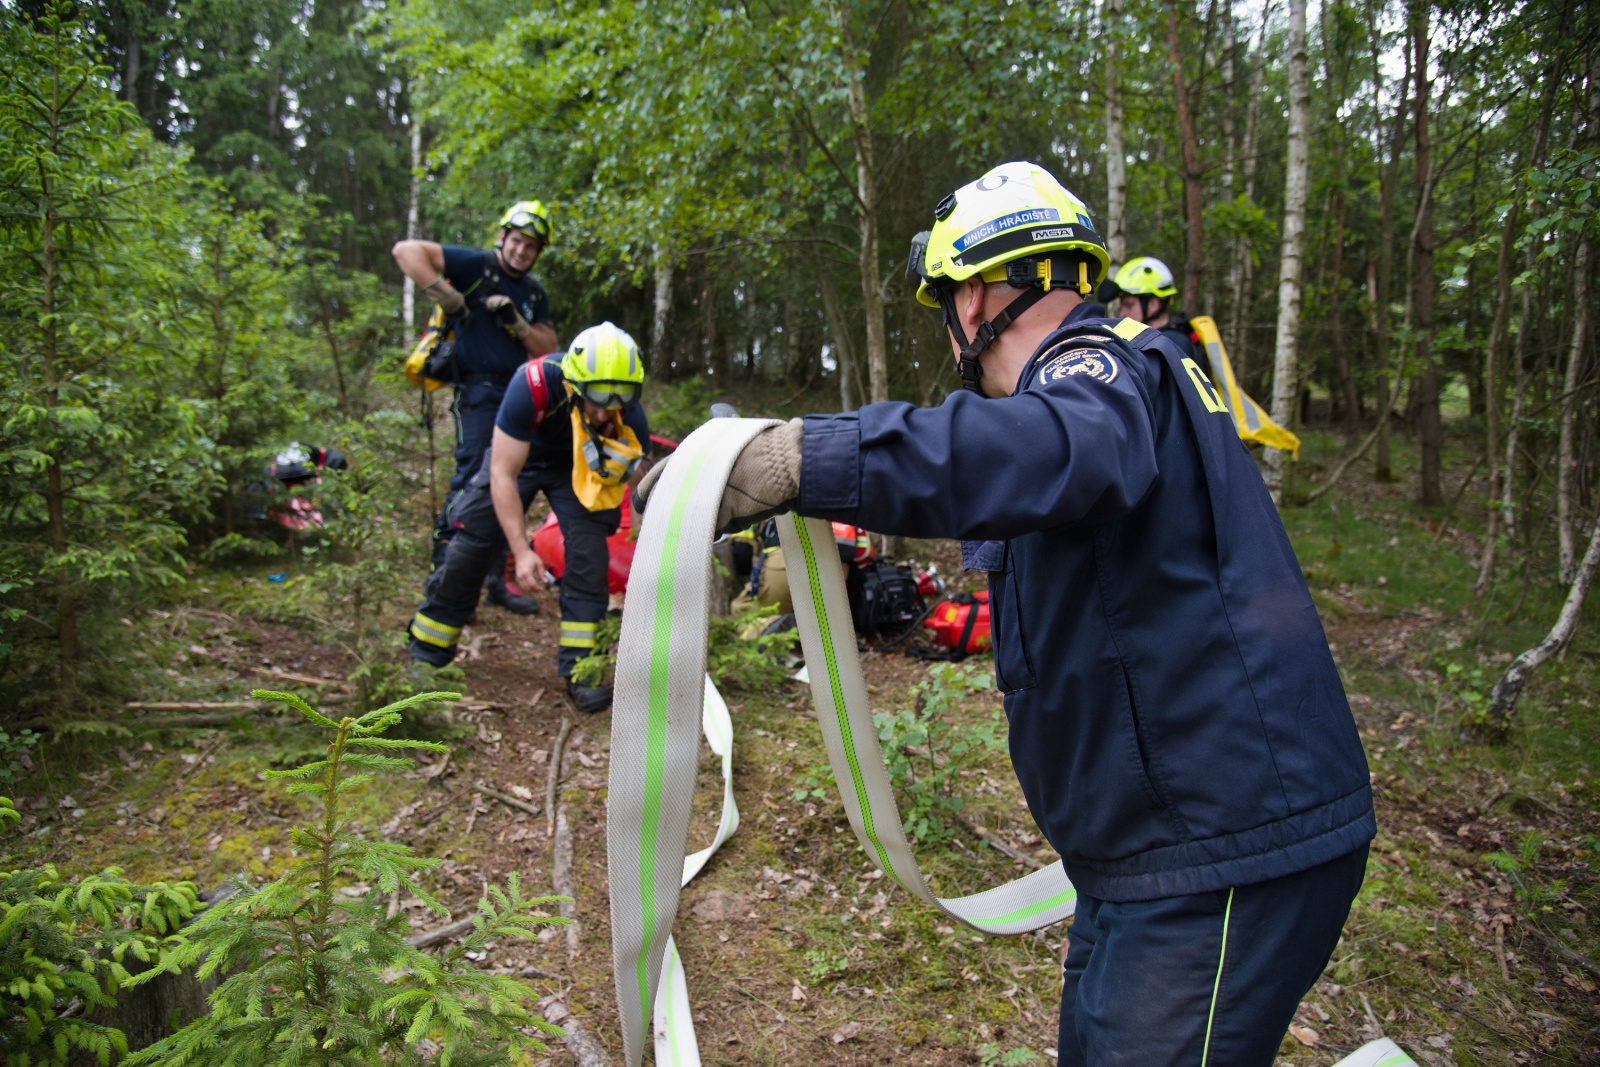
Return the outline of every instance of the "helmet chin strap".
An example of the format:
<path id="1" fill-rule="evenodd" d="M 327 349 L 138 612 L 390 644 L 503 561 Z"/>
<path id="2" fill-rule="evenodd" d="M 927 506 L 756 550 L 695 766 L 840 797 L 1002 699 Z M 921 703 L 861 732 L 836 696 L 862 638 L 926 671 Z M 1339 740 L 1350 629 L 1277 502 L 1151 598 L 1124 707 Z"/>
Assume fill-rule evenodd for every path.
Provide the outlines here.
<path id="1" fill-rule="evenodd" d="M 982 373 L 979 357 L 1010 324 L 1047 294 L 1042 288 L 1030 287 L 1024 291 L 991 320 L 983 322 L 978 326 L 975 338 L 969 342 L 956 311 L 954 290 L 945 288 L 937 290 L 946 325 L 961 347 L 958 357 L 958 370 L 964 388 L 982 396 L 980 382 Z"/>

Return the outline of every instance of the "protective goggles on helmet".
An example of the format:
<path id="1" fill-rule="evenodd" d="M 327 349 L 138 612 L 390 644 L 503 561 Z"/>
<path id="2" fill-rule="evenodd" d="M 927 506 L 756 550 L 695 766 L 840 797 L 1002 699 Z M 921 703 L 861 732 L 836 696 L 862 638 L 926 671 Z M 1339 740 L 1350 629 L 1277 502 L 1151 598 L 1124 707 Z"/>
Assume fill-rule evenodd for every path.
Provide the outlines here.
<path id="1" fill-rule="evenodd" d="M 506 216 L 502 228 L 518 231 L 545 242 L 549 242 L 550 226 L 547 220 L 541 216 L 525 209 L 515 209 Z"/>
<path id="2" fill-rule="evenodd" d="M 612 409 L 626 407 L 638 401 L 642 394 L 642 384 L 637 382 L 613 380 L 596 380 L 568 381 L 582 399 L 598 407 Z"/>

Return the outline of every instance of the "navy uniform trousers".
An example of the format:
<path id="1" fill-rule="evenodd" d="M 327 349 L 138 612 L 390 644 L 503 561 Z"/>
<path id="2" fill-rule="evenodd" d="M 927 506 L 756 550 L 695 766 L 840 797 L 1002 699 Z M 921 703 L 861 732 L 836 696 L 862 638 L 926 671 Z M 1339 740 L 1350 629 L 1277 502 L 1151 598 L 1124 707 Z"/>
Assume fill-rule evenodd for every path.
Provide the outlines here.
<path id="1" fill-rule="evenodd" d="M 1363 880 L 1368 848 L 1364 845 L 1353 852 L 1313 868 L 1256 884 L 1173 898 L 1117 903 L 1080 895 L 1068 937 L 1058 1045 L 1060 1067 L 1271 1067 L 1299 1002 L 1316 981 L 1335 948 L 1351 904 Z"/>
<path id="2" fill-rule="evenodd" d="M 485 578 L 502 563 L 507 546 L 490 497 L 488 463 L 484 464 L 456 500 L 451 514 L 455 529 L 442 564 L 427 580 L 424 601 L 410 624 L 410 658 L 442 667 L 454 659 L 462 628 L 474 613 Z M 563 532 L 566 570 L 560 584 L 561 629 L 557 673 L 569 678 L 576 662 L 594 650 L 596 627 L 607 611 L 609 554 L 605 539 L 620 526 L 620 508 L 591 512 L 580 503 L 572 487 L 570 467 L 534 465 L 519 472 L 518 487 L 524 513 L 538 492 L 544 492 Z"/>

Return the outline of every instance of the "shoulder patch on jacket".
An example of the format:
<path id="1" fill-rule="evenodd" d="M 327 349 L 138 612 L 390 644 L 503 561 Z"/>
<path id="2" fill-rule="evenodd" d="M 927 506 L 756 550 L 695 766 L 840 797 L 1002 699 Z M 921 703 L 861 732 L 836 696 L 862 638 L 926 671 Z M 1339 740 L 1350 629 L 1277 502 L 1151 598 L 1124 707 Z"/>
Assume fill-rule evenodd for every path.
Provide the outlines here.
<path id="1" fill-rule="evenodd" d="M 1039 383 L 1047 385 L 1071 376 L 1086 376 L 1105 385 L 1115 381 L 1120 372 L 1120 365 L 1109 350 L 1098 346 L 1079 345 L 1048 357 L 1039 374 Z"/>

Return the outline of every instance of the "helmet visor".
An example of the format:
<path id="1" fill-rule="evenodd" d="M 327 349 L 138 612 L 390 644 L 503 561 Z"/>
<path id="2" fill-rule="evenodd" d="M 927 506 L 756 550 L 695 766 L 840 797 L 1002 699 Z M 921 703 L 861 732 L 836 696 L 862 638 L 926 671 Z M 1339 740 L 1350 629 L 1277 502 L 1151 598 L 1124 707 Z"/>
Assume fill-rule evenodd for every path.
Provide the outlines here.
<path id="1" fill-rule="evenodd" d="M 542 241 L 547 241 L 550 233 L 549 221 L 534 213 L 521 208 L 512 212 L 505 221 L 504 228 L 520 231 L 526 235 L 535 237 Z"/>
<path id="2" fill-rule="evenodd" d="M 642 393 L 642 386 L 639 382 L 608 380 L 573 381 L 574 390 L 586 401 L 598 407 L 612 409 L 626 407 L 638 401 Z"/>

